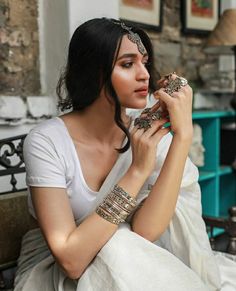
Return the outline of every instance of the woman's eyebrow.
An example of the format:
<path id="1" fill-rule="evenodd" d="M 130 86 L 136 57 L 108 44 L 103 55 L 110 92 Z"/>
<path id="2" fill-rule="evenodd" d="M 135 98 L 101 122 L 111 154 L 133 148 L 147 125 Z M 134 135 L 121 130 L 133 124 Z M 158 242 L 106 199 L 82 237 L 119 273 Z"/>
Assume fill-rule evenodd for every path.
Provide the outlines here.
<path id="1" fill-rule="evenodd" d="M 125 58 L 136 58 L 137 56 L 137 54 L 133 53 L 126 53 L 128 54 L 124 54 L 117 58 L 117 60 L 119 60 Z M 148 57 L 148 54 L 146 53 L 142 56 L 144 57 Z"/>

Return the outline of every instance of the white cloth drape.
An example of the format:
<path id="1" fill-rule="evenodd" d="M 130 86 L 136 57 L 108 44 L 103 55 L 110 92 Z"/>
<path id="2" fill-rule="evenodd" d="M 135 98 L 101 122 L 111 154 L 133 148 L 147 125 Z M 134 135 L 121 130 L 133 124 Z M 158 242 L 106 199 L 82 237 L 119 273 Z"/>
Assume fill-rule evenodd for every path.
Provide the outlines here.
<path id="1" fill-rule="evenodd" d="M 236 263 L 229 259 L 212 253 L 204 223 L 201 217 L 201 200 L 197 169 L 188 158 L 186 164 L 178 200 L 175 213 L 167 230 L 156 243 L 152 243 L 131 231 L 127 223 L 122 224 L 114 235 L 103 247 L 78 281 L 67 278 L 54 260 L 49 251 L 39 229 L 33 230 L 26 234 L 22 243 L 22 250 L 19 260 L 18 269 L 15 281 L 15 291 L 40 291 L 44 290 L 53 291 L 127 291 L 152 291 L 157 290 L 174 291 L 215 290 L 231 291 L 236 290 Z M 131 161 L 131 150 L 121 155 L 100 190 L 94 205 L 94 209 L 109 192 L 114 185 L 127 170 Z M 170 134 L 161 141 L 158 147 L 156 166 L 155 170 L 145 183 L 138 196 L 139 202 L 148 195 L 150 187 L 158 176 L 167 153 L 172 138 Z M 86 217 L 82 217 L 78 224 Z"/>

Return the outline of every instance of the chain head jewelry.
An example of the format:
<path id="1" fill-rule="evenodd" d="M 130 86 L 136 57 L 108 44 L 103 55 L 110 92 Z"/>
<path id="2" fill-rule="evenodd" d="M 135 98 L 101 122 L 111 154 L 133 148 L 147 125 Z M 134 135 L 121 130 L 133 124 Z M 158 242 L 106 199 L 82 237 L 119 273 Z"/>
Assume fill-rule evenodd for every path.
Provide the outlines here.
<path id="1" fill-rule="evenodd" d="M 136 44 L 139 51 L 143 56 L 146 52 L 146 50 L 141 40 L 141 39 L 137 33 L 134 33 L 130 31 L 127 36 L 130 41 Z"/>
<path id="2" fill-rule="evenodd" d="M 125 23 L 121 22 L 112 22 L 114 23 L 121 26 L 122 28 L 128 32 L 127 36 L 130 41 L 137 45 L 137 47 L 139 51 L 143 56 L 146 52 L 145 46 L 144 46 L 140 37 L 138 34 L 133 32 L 131 27 L 128 27 Z"/>

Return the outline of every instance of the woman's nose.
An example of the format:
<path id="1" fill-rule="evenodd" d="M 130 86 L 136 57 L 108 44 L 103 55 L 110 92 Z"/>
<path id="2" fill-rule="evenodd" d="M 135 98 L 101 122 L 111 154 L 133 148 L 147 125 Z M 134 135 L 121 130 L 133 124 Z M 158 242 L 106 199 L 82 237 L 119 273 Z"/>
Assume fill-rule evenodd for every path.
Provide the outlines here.
<path id="1" fill-rule="evenodd" d="M 149 80 L 150 76 L 148 71 L 145 65 L 146 64 L 141 63 L 138 69 L 137 75 L 137 79 L 140 80 Z"/>

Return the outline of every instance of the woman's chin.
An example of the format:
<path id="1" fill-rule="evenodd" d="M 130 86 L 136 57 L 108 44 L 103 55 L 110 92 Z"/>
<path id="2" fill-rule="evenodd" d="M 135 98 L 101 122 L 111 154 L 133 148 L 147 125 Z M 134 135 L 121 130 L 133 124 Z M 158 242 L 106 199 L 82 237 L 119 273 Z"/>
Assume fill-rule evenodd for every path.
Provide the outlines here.
<path id="1" fill-rule="evenodd" d="M 147 105 L 147 100 L 144 101 L 146 102 L 141 102 L 134 104 L 131 105 L 127 108 L 134 109 L 144 109 Z"/>

